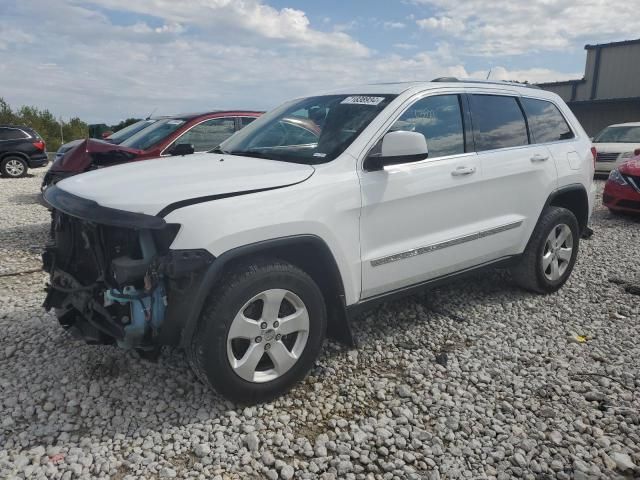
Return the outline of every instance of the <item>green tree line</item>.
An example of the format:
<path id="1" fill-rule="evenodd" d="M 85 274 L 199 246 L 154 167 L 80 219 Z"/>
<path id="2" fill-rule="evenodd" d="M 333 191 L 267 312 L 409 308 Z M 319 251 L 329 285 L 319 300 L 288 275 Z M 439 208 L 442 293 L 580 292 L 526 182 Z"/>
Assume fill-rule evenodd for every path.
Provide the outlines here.
<path id="1" fill-rule="evenodd" d="M 66 142 L 76 139 L 89 137 L 89 128 L 88 124 L 77 117 L 72 118 L 67 121 L 63 122 L 56 118 L 49 110 L 40 108 L 33 106 L 23 106 L 18 109 L 12 109 L 10 105 L 0 96 L 0 124 L 21 125 L 34 129 L 45 140 L 48 151 L 52 152 L 57 150 L 62 142 L 62 138 Z M 129 118 L 115 125 L 106 128 L 108 130 L 114 132 L 126 126 L 136 122 L 139 119 Z"/>

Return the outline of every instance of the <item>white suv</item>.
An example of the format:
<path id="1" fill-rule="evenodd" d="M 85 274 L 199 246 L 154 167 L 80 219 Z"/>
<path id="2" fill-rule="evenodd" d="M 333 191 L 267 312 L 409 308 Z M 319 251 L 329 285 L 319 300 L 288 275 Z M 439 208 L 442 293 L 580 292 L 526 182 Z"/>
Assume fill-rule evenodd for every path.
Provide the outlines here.
<path id="1" fill-rule="evenodd" d="M 312 368 L 326 334 L 353 344 L 349 320 L 356 314 L 378 302 L 484 267 L 511 265 L 515 281 L 527 289 L 542 293 L 554 292 L 565 283 L 576 261 L 580 236 L 587 227 L 593 203 L 593 154 L 588 136 L 559 96 L 538 89 L 504 83 L 447 80 L 422 83 L 368 85 L 290 101 L 261 117 L 210 153 L 138 162 L 87 173 L 62 181 L 43 194 L 56 213 L 53 226 L 55 240 L 42 257 L 51 278 L 45 308 L 54 308 L 62 325 L 94 343 L 115 343 L 147 355 L 156 355 L 161 344 L 184 346 L 197 376 L 228 398 L 243 402 L 265 401 L 288 389 Z"/>

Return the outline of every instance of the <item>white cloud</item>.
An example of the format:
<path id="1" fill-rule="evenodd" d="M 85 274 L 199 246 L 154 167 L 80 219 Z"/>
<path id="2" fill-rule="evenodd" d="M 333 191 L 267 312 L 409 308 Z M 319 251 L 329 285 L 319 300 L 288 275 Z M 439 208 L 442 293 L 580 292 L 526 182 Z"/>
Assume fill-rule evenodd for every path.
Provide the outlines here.
<path id="1" fill-rule="evenodd" d="M 441 30 L 448 33 L 454 33 L 464 31 L 464 23 L 459 20 L 453 19 L 447 16 L 443 16 L 439 17 L 431 17 L 417 20 L 416 23 L 420 28 L 430 30 Z"/>
<path id="2" fill-rule="evenodd" d="M 309 19 L 303 11 L 291 8 L 276 9 L 257 0 L 191 0 L 187 2 L 171 0 L 101 0 L 95 4 L 103 8 L 109 8 L 156 16 L 173 23 L 193 25 L 223 32 L 241 32 L 244 36 L 283 40 L 303 49 L 338 49 L 344 53 L 360 56 L 368 56 L 369 50 L 363 45 L 341 31 L 326 33 L 311 28 Z"/>
<path id="3" fill-rule="evenodd" d="M 402 29 L 406 27 L 406 24 L 402 22 L 392 21 L 385 21 L 382 26 L 386 29 Z"/>
<path id="4" fill-rule="evenodd" d="M 582 74 L 581 72 L 569 73 L 561 73 L 548 69 L 541 68 L 519 69 L 510 70 L 502 66 L 496 66 L 491 69 L 490 80 L 516 81 L 534 83 L 538 83 L 558 81 L 580 78 Z M 470 73 L 470 77 L 483 79 L 487 77 L 489 71 L 478 71 Z"/>
<path id="5" fill-rule="evenodd" d="M 392 45 L 394 46 L 392 47 L 404 50 L 412 50 L 417 48 L 419 47 L 415 44 L 405 43 L 396 43 Z"/>
<path id="6" fill-rule="evenodd" d="M 637 23 L 631 19 L 637 18 L 637 2 L 617 0 L 608 1 L 596 0 L 529 0 L 525 2 L 517 0 L 464 0 L 413 0 L 413 3 L 428 5 L 435 9 L 436 15 L 415 21 L 419 27 L 446 34 L 464 43 L 465 53 L 481 55 L 514 55 L 531 52 L 573 49 L 577 42 L 608 41 L 612 38 L 637 38 Z"/>
<path id="7" fill-rule="evenodd" d="M 90 122 L 115 122 L 127 117 L 146 115 L 155 108 L 159 114 L 220 108 L 268 109 L 289 98 L 346 85 L 403 80 L 427 80 L 441 76 L 469 77 L 468 71 L 455 55 L 455 45 L 440 41 L 426 51 L 411 43 L 396 43 L 394 53 L 380 53 L 370 49 L 345 32 L 315 30 L 303 11 L 288 9 L 277 10 L 253 0 L 195 0 L 191 2 L 102 0 L 100 8 L 75 0 L 59 0 L 55 3 L 42 0 L 21 0 L 9 15 L 0 17 L 0 49 L 4 61 L 0 62 L 1 95 L 14 107 L 24 104 L 41 106 L 65 117 L 78 116 Z M 557 73 L 545 71 L 500 72 L 493 73 L 513 80 L 531 74 L 530 80 L 557 80 Z M 127 17 L 120 12 L 117 24 L 112 21 L 105 7 L 148 14 L 130 16 L 130 25 L 121 20 Z"/>

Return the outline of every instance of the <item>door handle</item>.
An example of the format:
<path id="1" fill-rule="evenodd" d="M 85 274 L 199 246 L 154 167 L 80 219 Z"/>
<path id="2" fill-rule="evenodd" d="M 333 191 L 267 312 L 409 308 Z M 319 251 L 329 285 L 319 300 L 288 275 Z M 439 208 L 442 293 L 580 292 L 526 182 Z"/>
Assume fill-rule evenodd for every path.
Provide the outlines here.
<path id="1" fill-rule="evenodd" d="M 453 176 L 463 176 L 470 175 L 474 173 L 475 173 L 476 169 L 475 167 L 470 167 L 460 166 L 451 172 L 452 177 Z"/>
<path id="2" fill-rule="evenodd" d="M 547 160 L 548 160 L 549 156 L 544 156 L 539 154 L 535 154 L 529 159 L 533 162 L 543 162 Z"/>

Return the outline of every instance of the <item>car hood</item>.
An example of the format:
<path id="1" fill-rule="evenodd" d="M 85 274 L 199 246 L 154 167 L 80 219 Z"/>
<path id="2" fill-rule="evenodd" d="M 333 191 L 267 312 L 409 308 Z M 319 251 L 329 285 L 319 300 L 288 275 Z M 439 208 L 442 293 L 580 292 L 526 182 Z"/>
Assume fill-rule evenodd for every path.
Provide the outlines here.
<path id="1" fill-rule="evenodd" d="M 51 167 L 51 171 L 68 172 L 74 172 L 79 173 L 88 170 L 94 162 L 105 165 L 130 160 L 140 155 L 143 151 L 114 144 L 110 142 L 102 140 L 89 138 L 81 141 L 67 149 L 62 156 L 56 159 Z"/>
<path id="2" fill-rule="evenodd" d="M 66 143 L 60 146 L 56 153 L 61 154 L 66 152 L 83 142 L 83 139 L 78 139 Z"/>
<path id="3" fill-rule="evenodd" d="M 640 148 L 640 143 L 593 143 L 594 146 L 598 152 L 605 153 L 620 153 L 633 152 L 635 149 Z"/>
<path id="4" fill-rule="evenodd" d="M 634 176 L 640 176 L 640 156 L 637 156 L 623 163 L 618 167 L 621 173 Z"/>
<path id="5" fill-rule="evenodd" d="M 313 174 L 314 168 L 307 165 L 237 156 L 204 153 L 185 156 L 140 161 L 91 171 L 60 181 L 57 186 L 68 193 L 97 202 L 100 206 L 150 215 L 156 215 L 171 205 L 211 200 L 222 197 L 252 193 L 256 191 L 282 187 L 302 182 Z"/>

